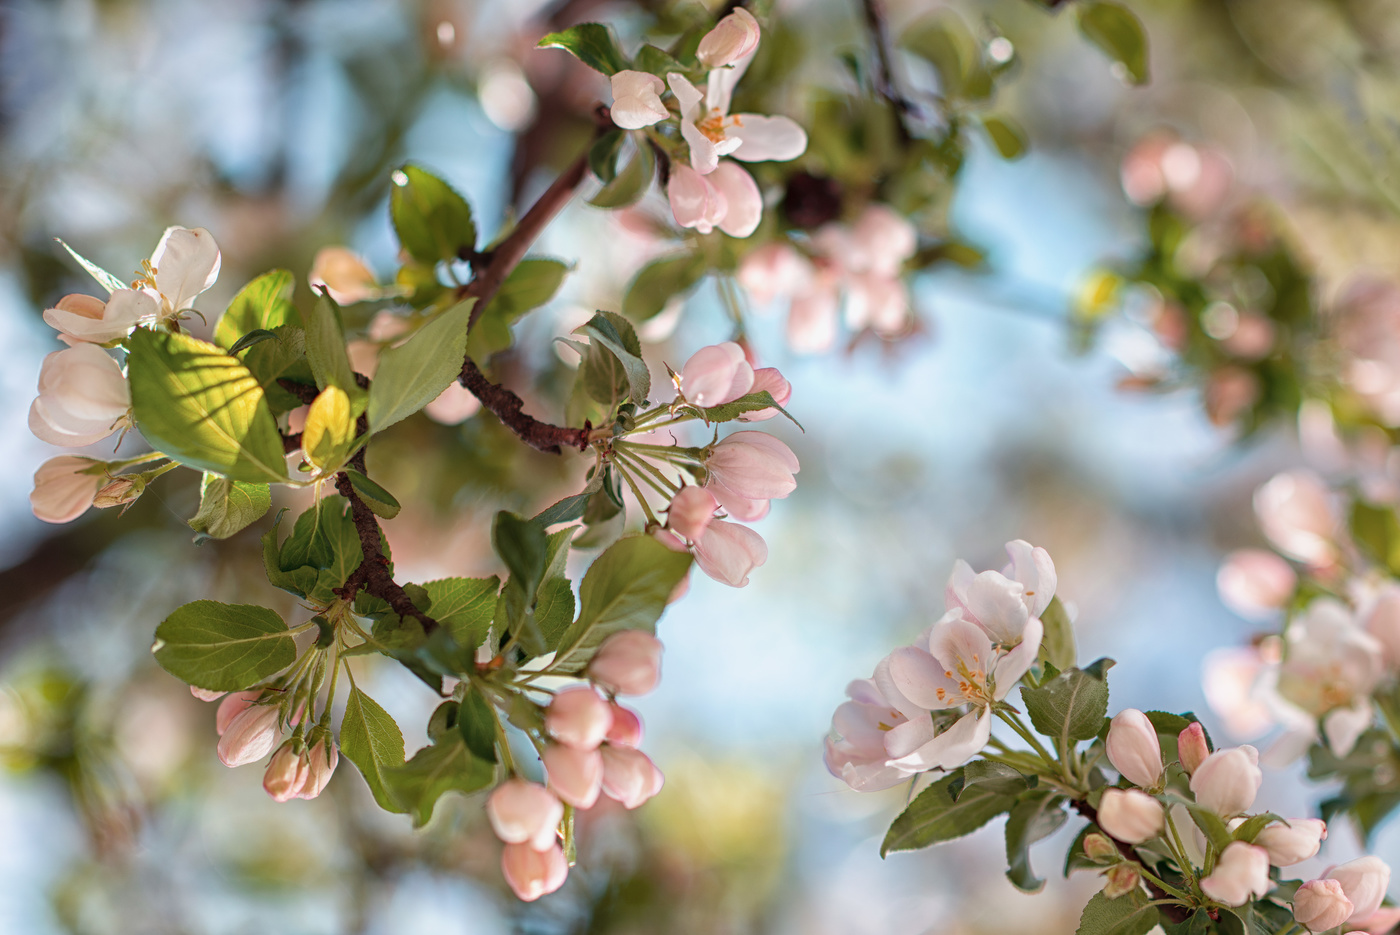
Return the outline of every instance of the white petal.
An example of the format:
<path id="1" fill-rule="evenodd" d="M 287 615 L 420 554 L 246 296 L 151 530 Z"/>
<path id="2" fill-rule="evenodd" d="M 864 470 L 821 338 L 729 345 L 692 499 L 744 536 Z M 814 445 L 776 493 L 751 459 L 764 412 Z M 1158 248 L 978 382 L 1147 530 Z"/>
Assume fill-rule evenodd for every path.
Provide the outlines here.
<path id="1" fill-rule="evenodd" d="M 741 140 L 742 144 L 734 153 L 734 158 L 746 161 L 788 161 L 796 158 L 806 151 L 808 140 L 806 132 L 799 124 L 785 116 L 767 116 L 751 114 L 736 115 L 734 125 L 726 129 L 727 136 Z"/>
<path id="2" fill-rule="evenodd" d="M 659 96 L 666 86 L 659 77 L 644 72 L 625 70 L 612 75 L 611 82 L 614 101 L 610 111 L 614 124 L 625 129 L 638 129 L 653 125 L 670 115 Z"/>
<path id="3" fill-rule="evenodd" d="M 756 52 L 752 52 L 738 60 L 730 67 L 717 68 L 710 71 L 707 81 L 706 106 L 712 110 L 718 110 L 721 115 L 727 115 L 730 109 L 733 90 L 746 71 Z"/>
<path id="4" fill-rule="evenodd" d="M 1323 730 L 1334 753 L 1342 757 L 1348 756 L 1354 748 L 1358 739 L 1371 724 L 1373 717 L 1372 705 L 1368 701 L 1363 701 L 1351 707 L 1338 708 L 1328 713 L 1323 720 Z"/>
<path id="5" fill-rule="evenodd" d="M 197 295 L 208 289 L 216 281 L 221 265 L 221 254 L 212 236 L 206 229 L 200 228 L 192 230 L 173 226 L 166 231 L 152 256 L 151 263 L 156 269 L 156 287 L 175 312 L 186 309 Z"/>
<path id="6" fill-rule="evenodd" d="M 966 600 L 969 612 L 996 641 L 1006 643 L 1012 643 L 1019 639 L 1029 616 L 1023 599 L 1024 587 L 1018 582 L 1012 581 L 995 571 L 985 571 L 975 576 L 968 588 Z"/>
<path id="7" fill-rule="evenodd" d="M 681 134 L 690 147 L 690 160 L 692 168 L 701 175 L 708 175 L 717 167 L 720 155 L 714 142 L 700 132 L 692 120 L 681 120 Z"/>
<path id="8" fill-rule="evenodd" d="M 720 164 L 709 177 L 712 184 L 719 190 L 726 200 L 727 210 L 723 219 L 718 225 L 725 233 L 737 238 L 748 238 L 756 229 L 762 217 L 763 202 L 761 193 L 754 179 L 746 170 L 734 163 L 726 161 Z"/>
<path id="9" fill-rule="evenodd" d="M 945 607 L 950 610 L 956 607 L 967 608 L 967 591 L 975 577 L 975 573 L 969 564 L 963 559 L 957 559 L 952 572 L 945 588 Z"/>
<path id="10" fill-rule="evenodd" d="M 963 703 L 967 700 L 960 690 L 956 680 L 948 677 L 943 666 L 929 653 L 915 647 L 902 647 L 892 652 L 889 657 L 889 673 L 894 685 L 903 696 L 923 709 L 936 710 Z"/>
<path id="11" fill-rule="evenodd" d="M 950 727 L 910 754 L 892 760 L 890 765 L 915 769 L 929 769 L 933 768 L 952 769 L 964 763 L 986 746 L 990 735 L 992 717 L 989 709 L 979 708 L 965 715 Z"/>
<path id="12" fill-rule="evenodd" d="M 922 712 L 914 719 L 896 726 L 885 734 L 885 749 L 892 759 L 892 763 L 899 763 L 935 739 L 935 727 L 927 712 Z"/>
<path id="13" fill-rule="evenodd" d="M 878 662 L 872 678 L 882 696 L 890 705 L 912 721 L 919 721 L 930 723 L 927 710 L 920 707 L 904 696 L 895 684 L 890 669 L 890 655 Z"/>
<path id="14" fill-rule="evenodd" d="M 1043 623 L 1037 618 L 1032 618 L 1025 627 L 1022 642 L 997 663 L 994 674 L 996 682 L 995 697 L 998 701 L 1004 699 L 1017 682 L 1035 662 L 1043 637 Z"/>
<path id="15" fill-rule="evenodd" d="M 986 633 L 974 623 L 960 618 L 945 618 L 934 627 L 929 640 L 929 651 L 948 670 L 955 670 L 961 667 L 974 671 L 986 673 L 993 663 L 992 644 Z"/>
<path id="16" fill-rule="evenodd" d="M 699 106 L 703 95 L 688 79 L 677 73 L 668 73 L 667 80 L 669 86 L 678 103 L 682 120 L 689 121 L 693 123 L 700 110 Z"/>

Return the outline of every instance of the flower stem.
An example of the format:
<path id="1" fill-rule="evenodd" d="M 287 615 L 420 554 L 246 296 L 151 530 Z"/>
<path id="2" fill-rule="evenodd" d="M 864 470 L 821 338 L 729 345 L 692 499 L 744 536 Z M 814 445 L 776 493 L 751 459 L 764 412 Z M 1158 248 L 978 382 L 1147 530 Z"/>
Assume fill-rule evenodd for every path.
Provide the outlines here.
<path id="1" fill-rule="evenodd" d="M 628 485 L 641 506 L 647 518 L 649 526 L 662 526 L 656 518 L 651 508 L 636 482 L 625 468 L 621 461 L 616 461 L 615 466 Z"/>
<path id="2" fill-rule="evenodd" d="M 994 706 L 992 711 L 1028 742 L 1044 762 L 1047 768 L 1054 764 L 1059 765 L 1061 774 L 1069 781 L 1073 778 L 1065 774 L 1064 765 L 1058 761 L 1056 757 L 1052 756 L 1039 740 L 1020 720 L 1015 714 L 1004 707 Z"/>

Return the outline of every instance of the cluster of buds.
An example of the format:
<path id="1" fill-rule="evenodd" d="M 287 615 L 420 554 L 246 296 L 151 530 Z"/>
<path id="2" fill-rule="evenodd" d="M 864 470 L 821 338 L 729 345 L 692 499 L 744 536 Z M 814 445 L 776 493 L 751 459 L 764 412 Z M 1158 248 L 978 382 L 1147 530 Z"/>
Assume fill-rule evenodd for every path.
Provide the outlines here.
<path id="1" fill-rule="evenodd" d="M 650 530 L 661 541 L 677 551 L 691 551 L 701 569 L 713 579 L 734 587 L 746 586 L 750 571 L 766 562 L 768 548 L 760 535 L 741 523 L 750 523 L 766 517 L 772 499 L 786 498 L 796 487 L 795 475 L 801 469 L 797 458 L 788 446 L 769 433 L 755 430 L 739 431 L 700 447 L 655 444 L 663 437 L 658 430 L 705 415 L 706 411 L 765 391 L 779 407 L 788 402 L 792 388 L 776 368 L 754 368 L 739 343 L 727 342 L 699 349 L 673 377 L 678 395 L 673 402 L 636 418 L 633 427 L 611 443 L 612 465 L 626 478 L 648 517 Z M 663 523 L 647 502 L 642 485 L 666 497 Z M 747 422 L 766 421 L 778 414 L 778 408 L 768 407 L 742 413 L 737 420 Z M 646 443 L 635 437 L 639 433 L 652 438 Z"/>
<path id="2" fill-rule="evenodd" d="M 221 700 L 216 712 L 216 730 L 220 738 L 217 747 L 218 756 L 226 766 L 237 767 L 257 762 L 273 753 L 264 774 L 264 788 L 275 801 L 284 802 L 294 798 L 313 799 L 323 791 L 339 761 L 339 750 L 324 722 L 304 734 L 298 716 L 289 714 L 289 699 L 285 692 L 273 689 L 258 689 L 224 694 L 191 687 L 193 696 L 206 701 Z M 277 741 L 288 726 L 294 729 L 293 735 L 278 748 Z"/>
<path id="3" fill-rule="evenodd" d="M 737 277 L 758 306 L 767 307 L 782 297 L 789 301 L 787 336 L 789 346 L 798 353 L 819 353 L 830 349 L 835 344 L 841 319 L 854 334 L 868 330 L 889 340 L 908 333 L 914 321 L 908 288 L 902 277 L 904 265 L 917 251 L 917 231 L 908 220 L 883 203 L 869 204 L 852 223 L 829 222 L 800 244 L 773 242 L 755 250 L 743 258 Z"/>
<path id="4" fill-rule="evenodd" d="M 725 17 L 700 41 L 696 55 L 706 73 L 703 92 L 682 73 L 669 72 L 664 80 L 647 72 L 624 69 L 611 76 L 613 99 L 611 114 L 615 125 L 627 130 L 646 130 L 649 142 L 672 156 L 666 192 L 677 224 L 705 234 L 717 228 L 733 237 L 746 238 L 756 230 L 762 217 L 763 197 L 753 177 L 739 165 L 721 158 L 727 156 L 747 162 L 793 160 L 807 150 L 807 135 L 799 124 L 787 117 L 729 113 L 734 89 L 754 57 L 761 38 L 759 23 L 742 7 Z"/>
<path id="5" fill-rule="evenodd" d="M 46 355 L 38 379 L 38 395 L 30 407 L 29 428 L 42 441 L 68 448 L 86 447 L 132 427 L 131 394 L 124 368 L 107 350 L 117 346 L 137 327 L 178 321 L 193 300 L 216 281 L 221 261 L 220 251 L 207 230 L 175 227 L 168 229 L 129 288 L 83 261 L 110 294 L 106 301 L 84 294 L 66 295 L 43 315 L 68 347 Z M 59 456 L 44 463 L 35 474 L 31 505 L 37 518 L 60 524 L 75 519 L 90 507 L 124 506 L 140 495 L 149 476 L 112 477 L 110 469 L 134 462 L 107 463 L 71 456 Z"/>
<path id="6" fill-rule="evenodd" d="M 636 712 L 616 702 L 617 695 L 634 696 L 649 693 L 659 682 L 662 645 L 656 638 L 640 630 L 625 630 L 604 640 L 585 673 L 591 683 L 556 692 L 544 711 L 544 726 L 549 739 L 540 750 L 546 785 L 513 776 L 493 790 L 485 808 L 492 828 L 504 843 L 501 871 L 517 897 L 528 902 L 559 889 L 567 877 L 568 863 L 560 840 L 567 807 L 584 810 L 594 807 L 601 794 L 633 810 L 658 793 L 663 785 L 663 774 L 639 748 L 642 738 L 642 723 Z"/>

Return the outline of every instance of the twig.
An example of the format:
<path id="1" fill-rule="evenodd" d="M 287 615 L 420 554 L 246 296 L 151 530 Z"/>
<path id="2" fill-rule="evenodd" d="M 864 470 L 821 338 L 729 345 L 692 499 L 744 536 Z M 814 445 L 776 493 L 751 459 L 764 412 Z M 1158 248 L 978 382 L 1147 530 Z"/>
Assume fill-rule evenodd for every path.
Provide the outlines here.
<path id="1" fill-rule="evenodd" d="M 888 32 L 880 0 L 861 0 L 866 26 L 876 53 L 875 91 L 890 103 L 895 112 L 898 130 L 903 142 L 908 143 L 915 137 L 905 120 L 909 115 L 918 113 L 918 108 L 901 93 L 895 80 L 889 47 Z"/>
<path id="2" fill-rule="evenodd" d="M 459 381 L 476 396 L 484 406 L 523 441 L 540 451 L 559 454 L 564 446 L 587 451 L 591 426 L 587 424 L 581 428 L 562 427 L 540 421 L 522 411 L 523 400 L 512 391 L 487 380 L 471 359 L 466 358 Z"/>

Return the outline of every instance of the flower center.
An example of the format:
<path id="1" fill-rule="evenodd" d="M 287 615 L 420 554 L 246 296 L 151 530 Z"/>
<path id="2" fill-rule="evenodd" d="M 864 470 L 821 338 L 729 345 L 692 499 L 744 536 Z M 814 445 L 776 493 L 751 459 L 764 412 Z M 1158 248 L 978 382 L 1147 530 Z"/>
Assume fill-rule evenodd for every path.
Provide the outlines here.
<path id="1" fill-rule="evenodd" d="M 742 126 L 741 122 L 738 117 L 727 117 L 720 113 L 718 109 L 711 109 L 707 115 L 695 124 L 697 129 L 710 140 L 716 144 L 724 142 L 727 138 L 726 126 Z"/>

